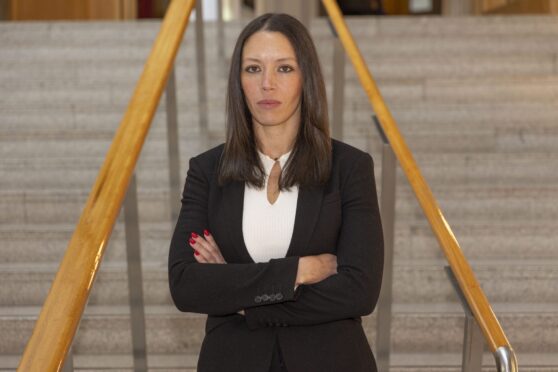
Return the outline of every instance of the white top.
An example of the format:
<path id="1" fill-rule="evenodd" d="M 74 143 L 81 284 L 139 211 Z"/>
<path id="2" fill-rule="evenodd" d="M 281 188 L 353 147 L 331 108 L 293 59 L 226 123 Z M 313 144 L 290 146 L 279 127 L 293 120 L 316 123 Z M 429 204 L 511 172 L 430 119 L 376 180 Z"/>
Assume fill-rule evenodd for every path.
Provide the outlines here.
<path id="1" fill-rule="evenodd" d="M 291 191 L 280 191 L 279 196 L 273 205 L 267 200 L 267 187 L 270 171 L 276 161 L 257 150 L 265 170 L 265 186 L 259 190 L 245 183 L 243 215 L 242 228 L 246 247 L 254 262 L 267 262 L 273 258 L 281 258 L 285 257 L 290 244 L 294 226 L 298 195 L 298 186 L 291 187 Z M 282 170 L 292 151 L 281 155 L 279 160 Z"/>

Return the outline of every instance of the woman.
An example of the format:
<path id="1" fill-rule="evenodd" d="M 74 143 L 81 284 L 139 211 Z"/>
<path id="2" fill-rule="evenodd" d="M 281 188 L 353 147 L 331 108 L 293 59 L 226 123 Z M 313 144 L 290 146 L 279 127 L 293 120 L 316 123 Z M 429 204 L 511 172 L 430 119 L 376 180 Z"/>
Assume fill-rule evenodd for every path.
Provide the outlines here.
<path id="1" fill-rule="evenodd" d="M 299 372 L 320 371 L 345 372 L 376 371 L 375 361 L 361 325 L 361 317 L 373 312 L 380 290 L 383 265 L 383 244 L 371 155 L 329 137 L 325 88 L 316 51 L 307 30 L 295 18 L 282 14 L 266 14 L 250 22 L 239 36 L 232 58 L 228 85 L 226 142 L 191 159 L 183 194 L 181 211 L 172 239 L 169 257 L 169 281 L 172 298 L 180 311 L 208 314 L 198 365 L 198 372 L 255 372 L 280 371 Z"/>

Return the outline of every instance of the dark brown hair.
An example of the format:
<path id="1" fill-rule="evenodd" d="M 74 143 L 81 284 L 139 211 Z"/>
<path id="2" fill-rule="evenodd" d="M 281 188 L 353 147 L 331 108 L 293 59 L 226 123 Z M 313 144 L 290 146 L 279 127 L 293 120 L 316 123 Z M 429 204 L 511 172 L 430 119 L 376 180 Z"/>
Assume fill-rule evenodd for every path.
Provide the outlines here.
<path id="1" fill-rule="evenodd" d="M 257 152 L 252 123 L 252 117 L 247 105 L 241 84 L 242 51 L 246 42 L 257 31 L 280 32 L 289 40 L 294 50 L 302 75 L 301 112 L 301 123 L 294 146 L 282 173 L 279 184 L 280 190 L 289 189 L 296 184 L 303 186 L 313 186 L 325 183 L 329 177 L 331 166 L 331 141 L 329 130 L 327 100 L 324 82 L 317 54 L 312 40 L 306 28 L 295 18 L 286 14 L 268 14 L 258 17 L 249 23 L 239 35 L 231 60 L 226 103 L 226 140 L 220 163 L 219 174 L 219 184 L 223 185 L 229 181 L 236 180 L 247 182 L 255 187 L 262 188 L 265 183 L 265 173 Z"/>

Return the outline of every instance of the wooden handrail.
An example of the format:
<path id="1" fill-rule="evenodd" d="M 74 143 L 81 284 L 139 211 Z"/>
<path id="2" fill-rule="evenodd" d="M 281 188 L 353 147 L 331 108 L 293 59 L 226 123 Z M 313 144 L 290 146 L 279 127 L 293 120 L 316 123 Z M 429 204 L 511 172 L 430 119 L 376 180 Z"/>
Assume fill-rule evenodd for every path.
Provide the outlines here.
<path id="1" fill-rule="evenodd" d="M 120 125 L 113 140 L 66 251 L 18 367 L 18 371 L 57 371 L 61 369 L 76 332 L 106 247 L 125 196 L 128 185 L 136 164 L 185 31 L 195 0 L 173 0 L 170 4 L 160 30 Z"/>
<path id="2" fill-rule="evenodd" d="M 347 27 L 337 3 L 333 0 L 322 0 L 327 12 L 346 51 L 358 75 L 360 82 L 364 89 L 397 158 L 447 259 L 468 304 L 484 335 L 491 352 L 503 346 L 511 347 L 491 307 L 459 245 L 428 185 L 423 177 L 415 160 L 399 130 L 395 121 L 385 103 L 371 74 L 350 32 Z"/>

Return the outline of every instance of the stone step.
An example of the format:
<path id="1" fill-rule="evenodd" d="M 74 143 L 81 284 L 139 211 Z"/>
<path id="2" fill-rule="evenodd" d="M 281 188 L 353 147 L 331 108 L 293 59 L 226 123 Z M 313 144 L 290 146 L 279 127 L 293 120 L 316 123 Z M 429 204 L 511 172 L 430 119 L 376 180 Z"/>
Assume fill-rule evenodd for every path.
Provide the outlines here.
<path id="1" fill-rule="evenodd" d="M 539 16 L 524 20 L 519 17 L 508 20 L 503 17 L 481 20 L 476 17 L 456 17 L 455 25 L 449 26 L 447 20 L 441 17 L 419 17 L 408 20 L 394 17 L 387 19 L 372 19 L 368 17 L 361 19 L 357 17 L 347 18 L 349 28 L 356 38 L 388 38 L 407 39 L 413 37 L 455 39 L 462 40 L 482 37 L 492 39 L 518 38 L 527 36 L 547 38 L 554 37 L 557 33 L 550 16 Z M 51 23 L 37 22 L 33 26 L 28 22 L 15 27 L 8 24 L 3 27 L 1 41 L 8 45 L 24 45 L 33 46 L 47 43 L 78 46 L 103 44 L 111 46 L 134 46 L 135 41 L 151 44 L 159 30 L 160 24 L 158 20 L 144 21 L 138 22 L 94 22 L 90 24 L 66 22 L 55 22 Z M 323 39 L 331 39 L 331 31 L 325 20 L 321 19 L 312 23 L 311 31 L 317 44 Z M 226 45 L 234 42 L 246 21 L 239 21 L 225 23 Z M 208 42 L 216 38 L 216 28 L 214 22 L 206 22 L 204 29 L 206 37 L 206 47 L 210 47 L 215 43 Z M 190 26 L 185 35 L 183 44 L 194 45 L 195 28 Z"/>
<path id="2" fill-rule="evenodd" d="M 417 132 L 425 128 L 427 132 L 442 130 L 456 132 L 456 125 L 461 133 L 470 130 L 479 131 L 490 131 L 496 128 L 510 128 L 536 130 L 540 126 L 544 127 L 555 125 L 558 115 L 556 105 L 538 102 L 496 103 L 473 103 L 455 104 L 440 102 L 411 102 L 406 104 L 396 103 L 389 105 L 390 110 L 402 128 L 416 128 Z M 123 117 L 126 108 L 95 104 L 91 105 L 75 106 L 68 108 L 52 107 L 39 110 L 34 107 L 8 107 L 3 113 L 3 119 L 0 131 L 1 136 L 20 131 L 45 130 L 82 130 L 113 133 Z M 373 113 L 370 104 L 359 108 L 350 101 L 345 103 L 344 120 L 347 126 L 361 125 L 368 128 L 373 126 L 371 118 Z M 178 108 L 180 129 L 188 130 L 197 128 L 198 119 L 197 108 L 193 107 L 188 109 Z M 153 129 L 166 126 L 164 99 L 163 98 L 154 119 Z M 212 108 L 223 104 L 223 110 L 220 114 L 224 118 L 224 101 L 211 102 Z M 224 129 L 224 123 L 221 118 L 219 127 Z M 210 112 L 210 119 L 217 116 L 214 112 Z M 210 125 L 215 124 L 210 120 Z"/>
<path id="3" fill-rule="evenodd" d="M 509 54 L 555 54 L 557 49 L 556 35 L 531 33 L 504 35 L 492 34 L 470 35 L 422 35 L 418 34 L 396 35 L 370 35 L 355 31 L 355 40 L 366 59 L 380 56 L 405 55 L 410 57 L 442 54 L 467 55 L 482 54 L 486 55 Z M 94 59 L 101 55 L 106 59 L 132 58 L 137 59 L 146 58 L 158 30 L 155 26 L 144 40 L 135 38 L 128 40 L 113 36 L 118 32 L 113 30 L 110 38 L 85 42 L 90 36 L 56 42 L 40 40 L 27 42 L 6 40 L 0 41 L 3 47 L 1 56 L 4 61 L 13 61 L 40 58 L 48 63 L 55 61 Z M 325 55 L 333 51 L 333 38 L 329 32 L 312 34 L 320 54 Z M 178 56 L 179 60 L 191 59 L 195 52 L 194 32 L 189 32 L 183 40 Z M 230 56 L 238 33 L 231 29 L 226 31 L 225 56 Z M 217 43 L 212 41 L 216 37 L 207 35 L 205 46 L 207 55 L 213 56 L 217 54 Z"/>
<path id="4" fill-rule="evenodd" d="M 353 33 L 360 36 L 390 35 L 395 36 L 414 35 L 431 36 L 445 35 L 458 37 L 476 35 L 522 35 L 526 34 L 551 35 L 558 35 L 558 29 L 552 16 L 548 15 L 508 15 L 484 17 L 466 16 L 452 17 L 450 23 L 446 17 L 431 16 L 403 17 L 392 16 L 388 18 L 372 17 L 346 16 L 345 20 Z M 119 40 L 152 39 L 154 33 L 158 32 L 160 25 L 160 20 L 142 20 L 138 21 L 121 22 L 104 21 L 78 22 L 59 21 L 53 22 L 19 22 L 13 25 L 5 24 L 0 25 L 1 41 L 18 43 L 33 40 L 57 42 L 81 42 L 111 41 L 117 33 Z M 330 35 L 330 29 L 325 18 L 319 18 L 312 21 L 311 29 L 313 33 L 321 35 Z M 232 33 L 238 33 L 248 20 L 225 21 L 226 36 Z M 214 35 L 216 31 L 216 21 L 204 21 L 204 34 L 209 35 Z M 194 25 L 190 24 L 185 37 L 193 37 L 195 33 Z"/>
<path id="5" fill-rule="evenodd" d="M 538 128 L 514 127 L 492 130 L 493 134 L 471 131 L 467 131 L 450 133 L 448 129 L 435 133 L 429 132 L 421 133 L 416 129 L 407 130 L 404 126 L 400 129 L 403 137 L 417 157 L 426 156 L 447 156 L 461 157 L 469 162 L 474 161 L 467 158 L 468 153 L 479 154 L 489 157 L 494 155 L 512 158 L 532 159 L 535 164 L 542 157 L 551 162 L 556 158 L 554 149 L 558 134 L 558 127 L 542 125 Z M 110 131 L 66 130 L 60 131 L 30 130 L 25 132 L 0 135 L 0 156 L 4 159 L 2 168 L 13 168 L 14 162 L 25 165 L 48 159 L 52 163 L 58 159 L 71 157 L 76 163 L 87 162 L 91 159 L 104 159 L 115 133 Z M 189 125 L 179 128 L 180 159 L 185 161 L 195 154 L 205 151 L 213 144 L 217 145 L 223 143 L 225 139 L 224 130 L 209 126 L 209 137 L 201 137 L 198 128 Z M 379 160 L 382 144 L 375 129 L 364 125 L 360 128 L 345 128 L 343 141 L 363 150 L 370 152 Z M 152 125 L 158 125 L 156 130 L 147 137 L 141 155 L 141 159 L 160 159 L 168 153 L 166 128 L 161 128 L 160 121 Z"/>
<path id="6" fill-rule="evenodd" d="M 506 153 L 473 153 L 469 154 L 457 153 L 423 153 L 417 153 L 415 157 L 425 178 L 432 186 L 441 185 L 478 186 L 482 185 L 499 186 L 523 186 L 532 185 L 535 179 L 538 186 L 551 185 L 558 182 L 558 174 L 551 171 L 558 168 L 558 154 L 546 153 L 516 153 L 512 158 Z M 84 157 L 77 154 L 71 157 L 51 157 L 44 153 L 45 157 L 17 158 L 5 158 L 0 165 L 0 189 L 28 191 L 48 189 L 63 190 L 90 190 L 103 162 L 101 157 Z M 160 144 L 161 156 L 143 156 L 137 166 L 136 173 L 139 188 L 162 188 L 168 186 L 168 158 L 164 157 L 165 144 Z M 190 157 L 196 155 L 187 147 L 188 153 L 181 157 L 180 187 L 182 189 Z M 374 155 L 376 179 L 379 185 L 381 179 L 382 165 L 381 153 Z M 408 182 L 398 167 L 397 185 L 401 187 Z M 414 149 L 418 147 L 416 142 L 411 142 L 410 146 Z M 380 145 L 375 142 L 374 147 L 379 151 Z M 40 147 L 42 143 L 38 142 L 35 146 Z"/>
<path id="7" fill-rule="evenodd" d="M 462 353 L 390 353 L 390 372 L 461 372 Z M 133 372 L 133 359 L 131 354 L 73 354 L 73 362 L 74 370 L 82 372 L 112 371 L 125 372 Z M 191 352 L 186 352 L 174 354 L 153 354 L 148 352 L 148 364 L 150 372 L 195 372 L 199 353 Z M 521 371 L 530 372 L 556 372 L 555 367 L 548 367 L 552 365 L 558 365 L 558 358 L 550 355 L 537 353 L 523 353 L 519 358 Z M 19 363 L 21 356 L 17 355 L 0 355 L 0 371 L 15 370 Z M 497 372 L 494 356 L 490 353 L 485 351 L 483 358 L 483 372 Z"/>
<path id="8" fill-rule="evenodd" d="M 463 311 L 459 304 L 397 304 L 393 307 L 392 330 L 392 353 L 457 353 L 461 351 L 463 338 Z M 554 310 L 555 304 L 549 305 L 532 303 L 527 305 L 519 304 L 493 304 L 495 312 L 517 354 L 530 353 L 540 353 L 557 354 L 558 344 L 555 331 L 558 324 L 558 316 Z M 146 306 L 147 348 L 155 354 L 198 352 L 204 335 L 205 315 L 182 313 L 170 306 Z M 88 306 L 80 325 L 73 347 L 74 353 L 109 354 L 131 353 L 129 318 L 128 306 Z M 0 354 L 17 355 L 21 354 L 31 331 L 39 311 L 39 307 L 13 307 L 0 309 L 0 329 L 2 334 L 7 336 L 0 339 Z M 375 339 L 375 314 L 363 318 L 363 326 L 371 345 Z"/>
<path id="9" fill-rule="evenodd" d="M 534 101 L 550 103 L 555 101 L 558 96 L 558 74 L 523 77 L 438 78 L 426 79 L 419 78 L 393 81 L 387 80 L 377 81 L 386 103 L 391 104 L 398 102 L 423 102 L 472 103 Z M 10 89 L 10 94 L 3 97 L 0 102 L 0 108 L 18 109 L 32 106 L 36 109 L 46 107 L 61 109 L 85 105 L 108 107 L 126 107 L 134 87 L 133 81 L 127 86 L 115 86 L 103 89 L 78 87 L 71 89 L 59 87 L 46 87 L 41 90 L 29 90 L 24 87 Z M 195 85 L 184 84 L 177 84 L 177 104 L 184 109 L 198 105 Z M 351 106 L 359 108 L 370 107 L 368 99 L 359 85 L 355 84 L 345 88 L 346 97 L 351 97 Z M 208 91 L 209 106 L 213 107 L 214 102 L 220 108 L 225 101 L 226 81 L 222 79 L 212 84 L 213 88 Z M 331 85 L 327 81 L 326 86 Z"/>
<path id="10" fill-rule="evenodd" d="M 466 257 L 478 262 L 512 258 L 527 260 L 558 260 L 558 239 L 552 222 L 541 221 L 539 225 L 527 226 L 521 222 L 516 223 L 483 225 L 479 224 L 457 224 L 451 226 Z M 75 228 L 75 224 L 65 225 L 61 224 L 17 225 L 3 224 L 0 228 L 0 241 L 2 241 L 1 262 L 21 264 L 28 263 L 57 263 L 61 260 Z M 394 255 L 396 262 L 411 260 L 445 259 L 428 223 L 424 220 L 416 224 L 408 226 L 396 222 Z M 164 262 L 167 258 L 170 241 L 174 227 L 175 220 L 153 223 L 142 223 L 140 231 L 142 258 L 145 262 Z M 121 262 L 126 261 L 124 225 L 120 222 L 115 225 L 102 262 Z"/>
<path id="11" fill-rule="evenodd" d="M 558 128 L 553 124 L 545 125 L 541 124 L 539 128 L 519 127 L 464 131 L 450 131 L 447 127 L 436 132 L 434 125 L 422 132 L 412 127 L 408 130 L 405 125 L 400 125 L 400 130 L 404 139 L 416 157 L 441 156 L 449 155 L 464 158 L 470 153 L 489 157 L 494 155 L 526 159 L 543 157 L 552 162 L 556 142 L 558 141 Z M 14 162 L 31 165 L 38 161 L 54 162 L 70 156 L 78 163 L 87 163 L 92 159 L 101 159 L 113 138 L 115 131 L 59 130 L 27 129 L 29 130 L 0 135 L 0 144 L 4 145 L 5 166 L 0 166 L 9 169 Z M 344 127 L 342 137 L 343 141 L 370 153 L 379 160 L 383 143 L 374 128 L 370 125 L 368 117 L 359 127 Z M 206 137 L 200 137 L 199 129 L 190 125 L 179 128 L 179 143 L 182 159 L 195 155 L 192 149 L 197 148 L 201 152 L 209 148 L 201 145 Z M 142 156 L 147 159 L 159 158 L 168 151 L 166 129 L 155 126 L 160 123 L 153 123 L 152 132 L 148 135 L 146 149 Z M 216 127 L 222 123 L 209 126 L 209 141 L 216 144 L 223 143 L 225 139 L 224 129 Z M 86 145 L 79 146 L 80 142 Z"/>
<path id="12" fill-rule="evenodd" d="M 539 106 L 539 113 L 527 118 L 533 110 L 518 111 L 513 118 L 506 120 L 498 111 L 507 109 L 505 106 L 494 109 L 492 121 L 488 112 L 481 113 L 477 109 L 470 114 L 478 118 L 467 119 L 463 112 L 444 107 L 421 108 L 404 111 L 396 107 L 393 112 L 404 137 L 415 154 L 426 153 L 485 152 L 553 152 L 558 134 L 558 129 L 555 124 L 558 114 Z M 0 142 L 7 143 L 1 148 L 10 150 L 4 152 L 4 158 L 23 157 L 27 158 L 32 151 L 26 151 L 29 147 L 36 150 L 41 149 L 41 157 L 56 156 L 57 151 L 65 156 L 67 147 L 79 147 L 70 154 L 74 157 L 83 157 L 78 151 L 85 151 L 87 157 L 91 156 L 90 146 L 75 146 L 79 141 L 90 140 L 103 142 L 106 147 L 112 139 L 124 111 L 124 107 L 120 113 L 99 113 L 97 119 L 93 113 L 52 113 L 41 116 L 40 112 L 23 112 L 13 111 L 5 117 L 4 125 L 0 130 Z M 377 133 L 372 124 L 371 109 L 360 109 L 358 113 L 351 110 L 345 111 L 344 141 L 354 144 L 373 152 L 381 146 Z M 179 112 L 179 133 L 182 140 L 200 136 L 196 116 L 193 117 L 186 112 Z M 166 121 L 165 114 L 161 109 L 155 117 L 147 139 L 148 144 L 166 141 Z M 224 139 L 224 120 L 215 117 L 215 113 L 210 115 L 209 125 L 211 138 Z M 50 154 L 40 143 L 57 141 L 54 154 Z M 432 115 L 432 111 L 439 110 L 437 115 Z M 98 156 L 105 151 L 97 151 Z"/>
<path id="13" fill-rule="evenodd" d="M 116 372 L 134 372 L 133 365 L 133 358 L 132 354 L 93 354 L 86 353 L 82 354 L 73 354 L 73 370 L 83 372 L 97 372 L 101 371 Z M 148 353 L 148 372 L 196 372 L 197 361 L 199 352 L 186 351 L 174 354 L 158 354 Z M 20 363 L 21 355 L 0 355 L 0 371 L 15 371 Z"/>
<path id="14" fill-rule="evenodd" d="M 558 195 L 558 191 L 555 186 L 497 187 L 490 189 L 486 187 L 469 187 L 462 189 L 456 186 L 450 186 L 446 189 L 442 186 L 431 186 L 435 196 L 450 225 L 468 222 L 486 223 L 515 222 L 524 221 L 528 225 L 535 225 L 545 220 L 558 218 L 558 205 L 552 202 Z M 77 221 L 89 191 L 63 190 L 38 190 L 31 192 L 15 191 L 0 191 L 0 223 L 18 224 L 73 223 Z M 154 188 L 138 190 L 138 204 L 140 221 L 145 222 L 166 221 L 170 215 L 167 189 Z M 420 222 L 424 217 L 413 194 L 402 187 L 398 193 L 396 208 L 397 221 L 404 224 Z"/>
<path id="15" fill-rule="evenodd" d="M 466 56 L 438 55 L 434 56 L 420 55 L 411 60 L 407 57 L 383 56 L 367 59 L 369 69 L 377 80 L 393 80 L 426 78 L 455 78 L 513 76 L 551 75 L 557 72 L 555 54 L 541 53 L 536 55 L 484 55 Z M 144 58 L 133 59 L 124 57 L 120 59 L 104 59 L 102 54 L 95 59 L 63 64 L 59 61 L 45 63 L 34 60 L 20 61 L 0 61 L 0 80 L 3 85 L 39 90 L 49 87 L 63 87 L 69 90 L 86 87 L 100 89 L 116 86 L 128 86 L 137 80 L 145 62 Z M 178 60 L 175 75 L 178 82 L 193 80 L 197 75 L 197 67 L 189 61 Z M 206 65 L 206 74 L 209 80 L 226 78 L 227 71 L 223 64 L 212 58 Z M 332 56 L 326 53 L 319 53 L 324 76 L 328 82 L 332 80 L 333 66 L 331 60 Z M 345 66 L 346 86 L 359 85 L 352 65 L 348 61 Z"/>
<path id="16" fill-rule="evenodd" d="M 558 260 L 551 261 L 521 260 L 512 258 L 495 260 L 469 261 L 480 284 L 491 302 L 522 303 L 555 303 L 558 296 L 558 289 L 554 284 L 558 278 Z M 393 303 L 399 304 L 420 303 L 451 303 L 459 301 L 444 270 L 446 260 L 415 260 L 397 260 L 394 266 Z M 44 301 L 58 268 L 58 263 L 47 264 L 31 263 L 1 263 L 0 268 L 0 280 L 3 284 L 0 293 L 0 306 L 40 306 Z M 88 301 L 92 305 L 128 305 L 128 290 L 126 266 L 125 262 L 104 262 Z M 173 305 L 168 288 L 167 255 L 163 255 L 154 262 L 143 261 L 143 276 L 144 298 L 146 305 Z M 188 249 L 186 242 L 184 248 Z"/>

